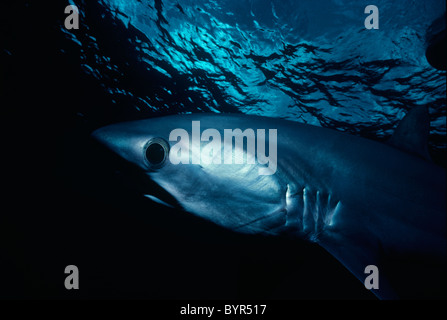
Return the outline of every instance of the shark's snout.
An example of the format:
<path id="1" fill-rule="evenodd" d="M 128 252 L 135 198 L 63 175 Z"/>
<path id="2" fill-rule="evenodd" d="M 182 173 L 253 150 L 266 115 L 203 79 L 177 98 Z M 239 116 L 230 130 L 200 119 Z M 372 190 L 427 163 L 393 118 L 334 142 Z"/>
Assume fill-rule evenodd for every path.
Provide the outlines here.
<path id="1" fill-rule="evenodd" d="M 144 159 L 144 146 L 150 138 L 148 135 L 141 134 L 129 125 L 117 124 L 113 124 L 96 130 L 91 134 L 92 138 L 111 150 L 124 159 L 144 169 L 145 160 Z"/>
<path id="2" fill-rule="evenodd" d="M 96 130 L 91 133 L 91 136 L 95 142 L 96 142 L 110 150 L 116 153 L 119 153 L 118 150 L 119 147 L 116 142 L 117 142 L 119 137 L 112 132 L 108 127 L 104 127 Z"/>
<path id="3" fill-rule="evenodd" d="M 120 142 L 125 134 L 124 132 L 120 132 L 120 130 L 118 130 L 112 125 L 113 126 L 108 126 L 100 128 L 96 130 L 91 133 L 91 137 L 95 140 L 114 151 L 118 151 L 116 150 L 121 147 Z"/>

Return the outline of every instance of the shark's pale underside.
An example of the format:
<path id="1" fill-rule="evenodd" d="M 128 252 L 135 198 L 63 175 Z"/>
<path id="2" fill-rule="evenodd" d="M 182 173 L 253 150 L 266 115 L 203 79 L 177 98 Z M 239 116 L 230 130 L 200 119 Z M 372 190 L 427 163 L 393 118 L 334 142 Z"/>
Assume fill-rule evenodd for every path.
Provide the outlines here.
<path id="1" fill-rule="evenodd" d="M 401 123 L 389 143 L 385 144 L 328 129 L 283 120 L 244 115 L 199 114 L 170 116 L 109 125 L 94 132 L 93 136 L 128 161 L 138 166 L 154 181 L 172 196 L 183 209 L 236 232 L 277 235 L 288 234 L 317 243 L 333 255 L 361 281 L 365 280 L 365 266 L 376 265 L 380 271 L 380 287 L 372 290 L 380 298 L 399 298 L 382 268 L 387 259 L 402 256 L 410 256 L 442 263 L 446 254 L 446 171 L 427 160 L 426 138 L 427 132 L 426 113 L 421 109 L 411 111 Z M 258 168 L 262 164 L 171 164 L 167 154 L 176 141 L 168 141 L 172 130 L 182 128 L 191 134 L 191 121 L 200 121 L 201 129 L 216 128 L 224 137 L 224 129 L 277 129 L 277 171 L 272 175 L 258 175 Z M 152 199 L 157 200 L 156 195 L 148 195 Z M 150 165 L 154 161 L 158 161 L 158 165 Z"/>

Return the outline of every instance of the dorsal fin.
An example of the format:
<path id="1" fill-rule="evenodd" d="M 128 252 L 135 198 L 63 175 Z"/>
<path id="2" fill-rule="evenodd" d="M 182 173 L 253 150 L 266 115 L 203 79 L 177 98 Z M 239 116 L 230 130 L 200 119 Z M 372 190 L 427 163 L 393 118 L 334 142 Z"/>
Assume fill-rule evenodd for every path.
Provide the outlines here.
<path id="1" fill-rule="evenodd" d="M 428 108 L 425 106 L 411 108 L 398 125 L 392 137 L 388 140 L 388 144 L 404 151 L 418 156 L 427 160 L 431 160 L 428 150 L 428 140 L 430 129 L 430 121 Z"/>

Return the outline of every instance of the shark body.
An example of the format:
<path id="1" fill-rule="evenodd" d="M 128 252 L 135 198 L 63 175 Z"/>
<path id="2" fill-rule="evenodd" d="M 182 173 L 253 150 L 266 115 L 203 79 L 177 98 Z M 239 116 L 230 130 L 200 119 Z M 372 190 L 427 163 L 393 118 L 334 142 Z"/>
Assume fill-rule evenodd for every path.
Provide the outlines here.
<path id="1" fill-rule="evenodd" d="M 380 288 L 372 290 L 378 297 L 388 299 L 399 298 L 391 279 L 387 278 L 386 261 L 409 257 L 445 264 L 446 248 L 446 170 L 428 161 L 424 150 L 412 154 L 408 152 L 412 145 L 421 145 L 421 139 L 416 130 L 408 129 L 415 117 L 409 116 L 398 131 L 406 141 L 399 148 L 328 129 L 283 120 L 243 115 L 194 114 L 170 116 L 115 124 L 96 130 L 93 136 L 126 160 L 136 165 L 171 196 L 186 211 L 204 218 L 233 231 L 253 234 L 286 235 L 308 240 L 319 244 L 334 256 L 361 281 L 365 280 L 365 268 L 369 265 L 376 265 L 380 271 Z M 259 163 L 247 164 L 171 164 L 168 157 L 170 150 L 178 141 L 169 141 L 171 131 L 180 127 L 191 134 L 191 121 L 200 121 L 203 130 L 215 129 L 224 135 L 224 129 L 277 129 L 277 168 L 273 175 L 258 175 Z M 152 150 L 164 159 L 155 166 L 151 165 Z M 162 145 L 149 148 L 149 140 Z M 201 141 L 203 147 L 210 141 Z"/>

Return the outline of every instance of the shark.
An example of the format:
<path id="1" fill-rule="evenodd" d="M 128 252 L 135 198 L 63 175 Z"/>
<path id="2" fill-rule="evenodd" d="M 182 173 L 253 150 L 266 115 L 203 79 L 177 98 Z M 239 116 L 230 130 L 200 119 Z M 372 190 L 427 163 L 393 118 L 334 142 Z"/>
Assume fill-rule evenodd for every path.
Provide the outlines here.
<path id="1" fill-rule="evenodd" d="M 384 143 L 330 129 L 287 120 L 240 114 L 194 114 L 166 116 L 111 124 L 94 131 L 91 136 L 133 165 L 160 187 L 164 196 L 145 194 L 152 200 L 168 206 L 176 207 L 238 233 L 294 237 L 318 244 L 330 253 L 363 283 L 368 275 L 364 272 L 372 265 L 379 270 L 379 285 L 370 289 L 379 299 L 400 299 L 399 291 L 387 271 L 388 261 L 409 261 L 408 257 L 435 264 L 446 264 L 446 170 L 430 161 L 427 145 L 429 128 L 427 108 L 412 108 L 399 124 L 388 142 Z M 172 136 L 174 129 L 193 135 L 192 122 L 199 122 L 204 131 L 211 130 L 224 136 L 225 130 L 238 128 L 242 136 L 247 129 L 277 130 L 274 145 L 269 143 L 269 135 L 263 135 L 260 139 L 269 146 L 265 152 L 276 152 L 274 173 L 261 175 L 259 169 L 268 167 L 265 161 L 223 163 L 192 161 L 171 163 L 170 156 L 182 145 L 192 158 L 212 141 L 209 135 L 207 138 L 183 140 Z M 229 139 L 224 139 L 212 152 L 214 156 L 237 146 Z M 257 158 L 256 148 L 243 148 L 243 154 Z"/>

